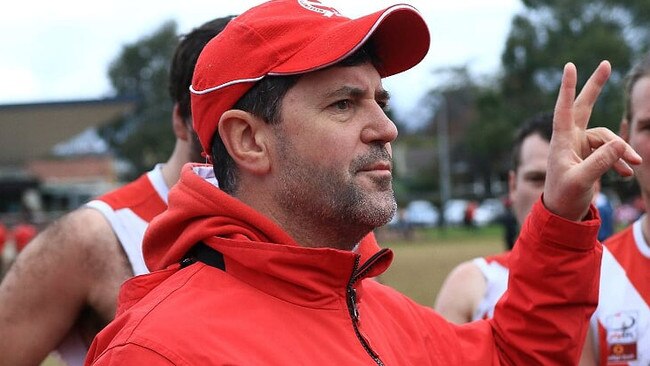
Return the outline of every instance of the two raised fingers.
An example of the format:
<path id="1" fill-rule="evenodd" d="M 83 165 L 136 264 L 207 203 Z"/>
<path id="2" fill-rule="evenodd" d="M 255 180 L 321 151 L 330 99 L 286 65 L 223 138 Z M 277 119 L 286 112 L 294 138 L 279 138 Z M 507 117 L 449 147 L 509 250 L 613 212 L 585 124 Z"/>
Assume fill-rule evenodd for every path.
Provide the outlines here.
<path id="1" fill-rule="evenodd" d="M 559 92 L 555 109 L 554 120 L 554 130 L 570 130 L 575 126 L 582 129 L 586 129 L 594 105 L 602 89 L 611 73 L 611 66 L 608 61 L 603 61 L 592 74 L 588 80 L 580 93 L 576 99 L 577 73 L 575 65 L 571 63 L 567 63 L 564 69 L 562 81 Z"/>

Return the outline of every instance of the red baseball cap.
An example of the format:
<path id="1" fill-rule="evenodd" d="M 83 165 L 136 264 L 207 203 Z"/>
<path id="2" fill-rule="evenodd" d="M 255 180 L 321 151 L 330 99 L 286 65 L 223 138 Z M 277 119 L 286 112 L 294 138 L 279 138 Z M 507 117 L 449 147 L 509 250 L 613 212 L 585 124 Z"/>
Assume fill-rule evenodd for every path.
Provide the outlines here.
<path id="1" fill-rule="evenodd" d="M 190 89 L 194 128 L 206 153 L 210 152 L 212 139 L 222 114 L 233 107 L 240 98 L 258 81 L 268 75 L 294 75 L 318 70 L 332 65 L 342 60 L 357 50 L 368 40 L 372 40 L 381 64 L 378 71 L 382 78 L 402 72 L 418 64 L 424 57 L 429 49 L 430 39 L 428 28 L 418 11 L 410 5 L 401 4 L 355 19 L 344 17 L 335 9 L 327 6 L 319 1 L 297 0 L 273 0 L 254 7 L 233 19 L 223 31 L 206 45 L 198 58 Z"/>

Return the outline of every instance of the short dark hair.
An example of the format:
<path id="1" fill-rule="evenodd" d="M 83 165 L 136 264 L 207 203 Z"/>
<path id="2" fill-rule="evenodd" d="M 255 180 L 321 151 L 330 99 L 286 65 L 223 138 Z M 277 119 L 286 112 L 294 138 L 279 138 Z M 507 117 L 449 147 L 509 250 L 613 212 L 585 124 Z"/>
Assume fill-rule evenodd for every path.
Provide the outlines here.
<path id="1" fill-rule="evenodd" d="M 637 82 L 642 78 L 646 76 L 650 76 L 650 51 L 643 56 L 639 62 L 634 65 L 628 73 L 626 77 L 625 91 L 624 96 L 624 101 L 625 111 L 624 116 L 630 124 L 632 122 L 633 114 L 631 107 L 631 96 L 632 90 Z"/>
<path id="2" fill-rule="evenodd" d="M 516 172 L 521 164 L 521 150 L 524 140 L 528 137 L 534 135 L 538 135 L 546 141 L 550 142 L 553 130 L 553 112 L 547 111 L 537 114 L 525 120 L 518 130 L 516 132 L 512 150 L 512 170 Z"/>
<path id="3" fill-rule="evenodd" d="M 281 122 L 280 109 L 284 97 L 290 88 L 295 85 L 303 74 L 283 76 L 267 76 L 259 81 L 240 98 L 233 108 L 248 112 L 270 124 L 277 124 Z M 213 163 L 215 175 L 221 190 L 231 195 L 235 194 L 237 188 L 238 172 L 235 162 L 229 154 L 217 130 L 212 139 L 211 148 L 211 158 Z M 356 66 L 370 61 L 376 67 L 381 67 L 372 42 L 367 42 L 360 49 L 333 66 Z"/>
<path id="4" fill-rule="evenodd" d="M 191 108 L 189 88 L 190 87 L 195 66 L 200 53 L 208 42 L 222 31 L 233 17 L 232 15 L 214 19 L 205 23 L 186 34 L 179 37 L 179 43 L 173 56 L 171 64 L 169 84 L 169 92 L 173 102 L 178 103 L 181 117 L 187 122 L 191 116 Z"/>

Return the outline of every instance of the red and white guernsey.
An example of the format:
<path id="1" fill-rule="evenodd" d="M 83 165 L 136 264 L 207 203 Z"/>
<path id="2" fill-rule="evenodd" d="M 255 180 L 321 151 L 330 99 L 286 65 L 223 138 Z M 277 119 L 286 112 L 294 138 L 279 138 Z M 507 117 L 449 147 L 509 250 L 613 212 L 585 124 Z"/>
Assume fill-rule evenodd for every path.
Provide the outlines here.
<path id="1" fill-rule="evenodd" d="M 472 317 L 472 321 L 482 319 L 492 318 L 496 304 L 507 288 L 509 271 L 508 266 L 508 260 L 509 252 L 499 254 L 480 258 L 476 258 L 472 261 L 480 270 L 486 280 L 487 285 L 485 294 L 474 313 Z"/>
<path id="2" fill-rule="evenodd" d="M 85 206 L 99 210 L 110 224 L 127 256 L 134 275 L 141 275 L 149 272 L 144 261 L 142 251 L 142 242 L 145 231 L 152 219 L 167 208 L 167 198 L 169 189 L 162 176 L 162 165 L 158 164 L 154 169 L 143 175 L 136 180 L 85 204 Z M 57 353 L 68 366 L 82 366 L 88 350 L 88 346 L 76 332 L 71 332 L 57 349 Z"/>
<path id="3" fill-rule="evenodd" d="M 591 320 L 591 325 L 595 340 L 595 344 L 600 365 L 633 366 L 650 366 L 650 248 L 643 235 L 642 226 L 645 216 L 638 220 L 630 227 L 607 240 L 604 247 L 600 281 L 599 304 Z"/>
<path id="4" fill-rule="evenodd" d="M 167 208 L 167 196 L 169 190 L 162 176 L 162 167 L 160 163 L 152 170 L 131 183 L 87 203 L 86 207 L 94 208 L 100 211 L 110 224 L 129 259 L 134 275 L 144 274 L 149 272 L 144 262 L 142 251 L 142 242 L 145 231 L 152 219 Z"/>

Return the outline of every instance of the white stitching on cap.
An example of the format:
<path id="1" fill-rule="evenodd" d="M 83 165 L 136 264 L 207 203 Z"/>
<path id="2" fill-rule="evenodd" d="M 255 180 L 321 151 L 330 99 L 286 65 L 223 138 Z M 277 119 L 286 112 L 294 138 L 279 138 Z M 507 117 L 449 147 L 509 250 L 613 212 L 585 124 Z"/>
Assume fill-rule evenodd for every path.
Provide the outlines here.
<path id="1" fill-rule="evenodd" d="M 397 10 L 404 9 L 408 9 L 413 11 L 418 14 L 420 14 L 416 8 L 406 4 L 398 4 L 386 9 L 373 25 L 360 42 L 348 52 L 346 54 L 327 64 L 318 66 L 311 69 L 288 73 L 276 73 L 270 72 L 257 78 L 239 79 L 235 80 L 213 87 L 202 90 L 197 90 L 193 88 L 193 85 L 190 85 L 189 89 L 191 93 L 199 95 L 207 94 L 214 91 L 236 84 L 248 82 L 256 82 L 268 75 L 289 75 L 300 74 L 325 68 L 330 66 L 338 62 L 356 51 L 373 35 L 377 28 L 387 16 Z"/>
<path id="2" fill-rule="evenodd" d="M 256 82 L 260 80 L 266 76 L 267 75 L 264 75 L 256 78 L 242 79 L 234 80 L 220 85 L 202 90 L 197 90 L 193 88 L 193 85 L 190 85 L 189 89 L 191 93 L 195 94 L 200 95 L 206 94 L 232 85 L 240 83 L 252 82 Z"/>

